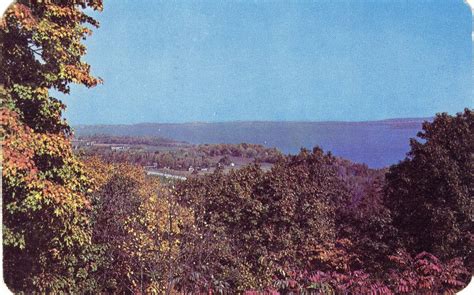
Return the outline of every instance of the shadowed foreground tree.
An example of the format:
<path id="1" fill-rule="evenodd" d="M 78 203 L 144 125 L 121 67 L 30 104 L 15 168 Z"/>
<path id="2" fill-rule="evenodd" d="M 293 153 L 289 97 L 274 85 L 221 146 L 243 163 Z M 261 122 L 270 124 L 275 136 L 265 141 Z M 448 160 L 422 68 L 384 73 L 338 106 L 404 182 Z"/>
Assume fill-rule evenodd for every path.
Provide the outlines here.
<path id="1" fill-rule="evenodd" d="M 386 204 L 392 212 L 394 224 L 399 230 L 404 245 L 412 254 L 427 251 L 442 259 L 462 258 L 471 272 L 473 271 L 474 227 L 474 116 L 471 110 L 465 109 L 464 113 L 459 113 L 455 116 L 450 116 L 445 113 L 437 115 L 432 123 L 427 122 L 423 123 L 423 131 L 417 134 L 421 141 L 411 139 L 411 150 L 405 160 L 396 165 L 392 166 L 387 176 L 386 193 Z"/>
<path id="2" fill-rule="evenodd" d="M 344 206 L 338 215 L 338 238 L 343 238 L 351 241 L 349 252 L 357 255 L 360 260 L 358 265 L 363 265 L 367 271 L 382 276 L 389 263 L 388 256 L 393 253 L 393 250 L 398 248 L 399 240 L 396 234 L 397 230 L 393 227 L 390 212 L 383 202 L 384 193 L 383 190 L 386 170 L 377 170 L 369 169 L 366 165 L 352 163 L 346 160 L 339 160 L 338 166 L 339 174 L 351 193 L 351 201 L 348 206 Z"/>
<path id="3" fill-rule="evenodd" d="M 85 9 L 102 10 L 102 0 L 48 1 L 25 1 L 19 0 L 8 8 L 0 22 L 0 82 L 3 159 L 2 181 L 3 197 L 3 237 L 5 282 L 13 291 L 30 293 L 35 292 L 77 292 L 82 289 L 81 283 L 88 275 L 90 268 L 87 250 L 90 240 L 89 211 L 91 206 L 87 196 L 89 182 L 82 170 L 81 164 L 73 156 L 69 139 L 71 133 L 68 125 L 61 115 L 65 106 L 58 100 L 49 95 L 50 88 L 68 94 L 70 82 L 92 87 L 101 81 L 89 74 L 89 66 L 80 60 L 87 50 L 81 41 L 92 32 L 86 25 L 98 26 L 98 22 L 84 13 Z"/>

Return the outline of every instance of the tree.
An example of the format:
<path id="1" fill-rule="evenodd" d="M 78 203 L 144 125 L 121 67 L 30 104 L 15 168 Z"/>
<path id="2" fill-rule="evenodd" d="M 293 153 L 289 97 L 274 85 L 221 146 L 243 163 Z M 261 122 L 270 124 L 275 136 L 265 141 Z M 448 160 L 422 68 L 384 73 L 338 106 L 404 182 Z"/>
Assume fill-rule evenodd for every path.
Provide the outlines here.
<path id="1" fill-rule="evenodd" d="M 91 222 L 93 228 L 92 241 L 99 250 L 100 254 L 96 264 L 98 270 L 93 274 L 96 286 L 92 293 L 118 293 L 122 294 L 139 293 L 167 293 L 173 291 L 176 287 L 176 282 L 181 272 L 179 265 L 182 260 L 183 252 L 182 247 L 184 234 L 183 229 L 192 228 L 193 218 L 189 211 L 178 204 L 168 188 L 162 185 L 157 177 L 147 177 L 143 168 L 127 164 L 118 164 L 112 165 L 106 164 L 95 158 L 86 160 L 87 171 L 96 186 L 92 195 L 93 205 L 93 217 Z"/>
<path id="2" fill-rule="evenodd" d="M 79 83 L 91 88 L 101 81 L 90 75 L 90 67 L 80 59 L 87 52 L 82 40 L 92 32 L 86 25 L 98 26 L 97 22 L 83 11 L 87 8 L 102 10 L 102 0 L 56 1 L 25 1 L 19 0 L 8 9 L 0 23 L 0 46 L 2 53 L 0 61 L 0 93 L 3 104 L 1 110 L 3 156 L 2 185 L 3 192 L 4 264 L 6 284 L 14 291 L 33 292 L 74 292 L 81 288 L 80 282 L 86 277 L 89 270 L 87 248 L 90 243 L 90 232 L 89 219 L 90 203 L 87 196 L 90 184 L 83 172 L 81 164 L 73 156 L 69 139 L 71 132 L 67 122 L 61 117 L 64 106 L 59 100 L 49 96 L 49 89 L 69 94 L 69 83 Z"/>
<path id="3" fill-rule="evenodd" d="M 377 276 L 383 275 L 388 265 L 388 255 L 392 254 L 394 250 L 398 248 L 398 240 L 396 235 L 397 231 L 392 225 L 392 220 L 388 209 L 383 202 L 383 196 L 384 178 L 386 171 L 369 169 L 366 165 L 356 164 L 350 162 L 346 160 L 341 160 L 338 164 L 339 175 L 342 179 L 349 190 L 351 195 L 351 200 L 349 206 L 344 206 L 337 216 L 338 232 L 338 238 L 344 238 L 352 241 L 350 251 L 357 255 L 360 260 L 360 264 L 364 266 L 365 270 Z"/>
<path id="4" fill-rule="evenodd" d="M 211 175 L 190 179 L 178 186 L 177 193 L 183 202 L 188 204 L 194 212 L 197 227 L 209 231 L 219 237 L 230 255 L 220 259 L 222 274 L 218 277 L 229 283 L 229 288 L 234 292 L 241 292 L 250 289 L 259 289 L 270 286 L 276 272 L 280 269 L 307 269 L 312 267 L 317 255 L 315 250 L 319 244 L 334 243 L 336 238 L 336 214 L 339 205 L 347 202 L 348 194 L 344 184 L 337 176 L 333 157 L 324 154 L 321 149 L 315 148 L 313 153 L 303 149 L 299 155 L 282 158 L 268 173 L 263 172 L 258 165 L 251 165 L 225 174 L 220 170 Z"/>
<path id="5" fill-rule="evenodd" d="M 196 234 L 204 238 L 203 240 L 192 238 L 185 252 L 190 252 L 187 260 L 193 264 L 183 263 L 187 273 L 200 278 L 192 280 L 187 279 L 187 285 L 183 286 L 184 290 L 191 282 L 199 286 L 204 285 L 211 289 L 216 290 L 221 289 L 221 282 L 225 282 L 226 289 L 236 292 L 242 292 L 261 283 L 268 283 L 268 275 L 264 266 L 255 264 L 259 256 L 265 256 L 260 252 L 265 248 L 259 240 L 257 225 L 261 222 L 263 206 L 258 198 L 254 194 L 255 187 L 262 179 L 263 173 L 258 166 L 250 166 L 237 170 L 232 171 L 227 175 L 223 173 L 223 168 L 218 168 L 213 174 L 202 177 L 193 177 L 182 183 L 178 184 L 177 194 L 182 204 L 191 208 L 194 213 L 195 223 L 197 230 Z M 193 245 L 203 245 L 207 248 L 197 248 Z M 201 255 L 213 259 L 202 259 Z M 214 246 L 218 244 L 218 250 Z"/>
<path id="6" fill-rule="evenodd" d="M 217 163 L 225 166 L 229 166 L 231 163 L 232 162 L 230 158 L 229 159 L 229 155 L 228 157 L 227 155 L 223 157 L 218 161 L 219 162 Z"/>
<path id="7" fill-rule="evenodd" d="M 468 266 L 469 270 L 473 270 L 473 262 L 474 194 L 474 116 L 471 110 L 465 109 L 464 113 L 459 113 L 455 116 L 450 116 L 445 113 L 438 114 L 431 123 L 427 122 L 423 123 L 423 131 L 418 133 L 419 141 L 411 139 L 411 150 L 405 160 L 391 167 L 387 177 L 385 202 L 392 212 L 394 225 L 400 231 L 401 239 L 412 255 L 426 250 L 442 259 L 461 257 Z"/>

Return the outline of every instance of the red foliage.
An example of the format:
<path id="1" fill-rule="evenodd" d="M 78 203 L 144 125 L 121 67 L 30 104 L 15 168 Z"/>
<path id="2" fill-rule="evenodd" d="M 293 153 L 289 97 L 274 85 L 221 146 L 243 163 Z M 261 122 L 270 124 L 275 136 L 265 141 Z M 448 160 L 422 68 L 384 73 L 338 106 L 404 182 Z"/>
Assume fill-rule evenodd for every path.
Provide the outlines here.
<path id="1" fill-rule="evenodd" d="M 352 294 L 454 294 L 465 286 L 470 275 L 462 263 L 461 258 L 456 258 L 444 263 L 430 253 L 423 252 L 413 257 L 404 252 L 400 252 L 388 258 L 394 263 L 382 278 L 377 278 L 373 275 L 362 270 L 349 270 L 341 272 L 335 271 L 296 271 L 280 272 L 281 278 L 275 280 L 274 284 L 280 293 L 286 293 L 291 292 L 295 293 L 308 292 L 319 294 L 333 293 Z"/>
<path id="2" fill-rule="evenodd" d="M 413 257 L 404 252 L 401 252 L 389 257 L 394 264 L 394 268 L 391 269 L 388 276 L 394 291 L 401 294 L 405 293 L 410 294 L 414 292 L 426 294 L 437 294 L 441 293 L 448 294 L 454 294 L 464 286 L 465 286 L 470 275 L 464 266 L 460 258 L 455 258 L 450 260 L 445 263 L 441 262 L 438 258 L 431 254 L 426 252 L 422 252 Z"/>

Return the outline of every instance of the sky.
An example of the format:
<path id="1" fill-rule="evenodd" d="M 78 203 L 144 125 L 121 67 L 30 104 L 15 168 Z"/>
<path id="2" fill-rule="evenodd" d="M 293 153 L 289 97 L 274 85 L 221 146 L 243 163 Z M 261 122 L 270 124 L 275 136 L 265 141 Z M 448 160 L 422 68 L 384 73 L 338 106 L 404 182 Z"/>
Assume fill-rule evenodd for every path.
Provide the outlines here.
<path id="1" fill-rule="evenodd" d="M 104 0 L 104 12 L 95 15 L 102 25 L 85 43 L 89 51 L 85 59 L 92 67 L 93 74 L 102 78 L 105 84 L 90 89 L 74 85 L 69 96 L 59 96 L 68 106 L 65 115 L 70 124 L 128 124 L 146 122 L 179 123 L 184 122 L 260 121 L 361 121 L 397 118 L 429 117 L 438 112 L 456 113 L 474 105 L 472 65 L 472 26 L 471 11 L 463 1 L 190 1 L 118 1 Z"/>

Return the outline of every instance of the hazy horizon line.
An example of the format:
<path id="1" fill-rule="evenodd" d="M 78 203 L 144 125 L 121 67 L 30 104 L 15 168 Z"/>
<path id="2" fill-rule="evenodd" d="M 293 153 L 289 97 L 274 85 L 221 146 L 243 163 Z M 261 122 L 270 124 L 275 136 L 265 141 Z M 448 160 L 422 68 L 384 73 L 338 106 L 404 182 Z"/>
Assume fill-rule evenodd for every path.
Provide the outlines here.
<path id="1" fill-rule="evenodd" d="M 429 117 L 406 117 L 392 118 L 372 120 L 348 121 L 342 120 L 325 120 L 321 121 L 313 120 L 240 120 L 218 121 L 199 121 L 177 122 L 150 122 L 128 123 L 108 123 L 86 124 L 71 124 L 69 125 L 78 127 L 82 126 L 117 126 L 122 125 L 122 126 L 145 125 L 159 124 L 164 125 L 178 125 L 201 124 L 212 124 L 235 123 L 360 123 L 383 122 L 387 122 L 400 120 L 401 121 L 418 120 L 416 121 L 427 120 L 434 118 L 434 116 Z"/>

